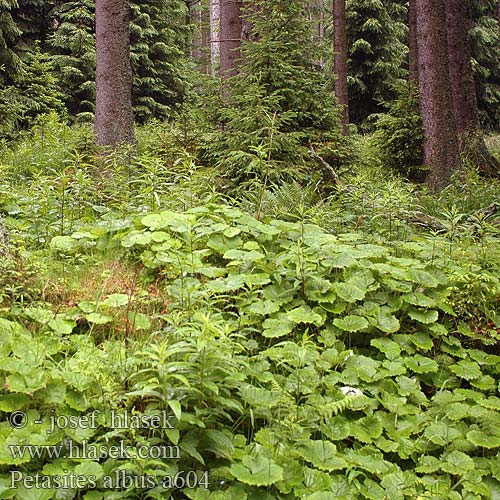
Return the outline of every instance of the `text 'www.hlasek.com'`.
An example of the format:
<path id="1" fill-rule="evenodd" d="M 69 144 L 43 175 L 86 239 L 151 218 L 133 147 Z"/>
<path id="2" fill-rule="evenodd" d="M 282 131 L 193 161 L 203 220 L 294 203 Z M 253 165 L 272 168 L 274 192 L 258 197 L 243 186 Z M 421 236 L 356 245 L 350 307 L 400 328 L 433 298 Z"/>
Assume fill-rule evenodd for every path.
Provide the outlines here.
<path id="1" fill-rule="evenodd" d="M 10 470 L 10 488 L 43 489 L 98 489 L 109 490 L 150 489 L 160 487 L 165 489 L 202 488 L 208 489 L 209 484 L 208 471 L 178 470 L 175 462 L 182 458 L 181 448 L 178 444 L 179 434 L 175 427 L 176 418 L 166 410 L 152 415 L 134 414 L 112 410 L 105 413 L 96 410 L 86 416 L 58 415 L 52 410 L 49 418 L 31 418 L 26 412 L 17 411 L 10 414 L 9 423 L 13 429 L 12 438 L 7 446 L 10 455 L 15 463 L 24 464 L 34 461 L 39 462 L 61 461 L 65 464 L 75 464 L 74 468 L 63 468 L 61 473 L 28 472 L 21 470 Z M 30 425 L 44 427 L 48 445 L 27 443 L 25 439 L 29 434 L 15 435 L 22 432 Z M 135 473 L 128 466 L 138 460 L 155 462 L 154 473 Z M 101 435 L 99 441 L 92 442 L 84 436 L 91 436 L 94 429 L 104 428 L 107 432 Z M 129 434 L 139 436 L 135 443 L 129 438 Z M 166 468 L 162 471 L 159 466 L 162 462 Z M 147 437 L 140 435 L 146 431 Z M 105 470 L 110 462 L 110 470 Z"/>

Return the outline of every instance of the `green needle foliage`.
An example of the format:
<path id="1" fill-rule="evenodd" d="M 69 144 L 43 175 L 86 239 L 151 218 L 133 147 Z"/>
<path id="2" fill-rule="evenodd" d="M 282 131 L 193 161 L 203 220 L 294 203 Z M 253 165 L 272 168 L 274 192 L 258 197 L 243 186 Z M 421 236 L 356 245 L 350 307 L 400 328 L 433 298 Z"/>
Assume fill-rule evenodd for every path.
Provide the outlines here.
<path id="1" fill-rule="evenodd" d="M 469 35 L 473 59 L 473 69 L 475 74 L 477 99 L 483 126 L 495 130 L 499 130 L 500 118 L 500 64 L 498 56 L 500 49 L 500 35 L 497 2 L 491 1 L 475 1 L 470 2 L 470 8 L 472 20 L 472 24 Z"/>
<path id="2" fill-rule="evenodd" d="M 19 29 L 13 19 L 12 14 L 13 9 L 17 6 L 16 0 L 5 0 L 0 5 L 0 78 L 1 76 L 0 84 L 4 84 L 6 75 L 14 73 L 17 69 L 19 62 L 13 48 L 14 43 L 20 33 Z"/>
<path id="3" fill-rule="evenodd" d="M 406 23 L 407 10 L 404 2 L 396 1 L 382 2 L 378 0 L 347 0 L 346 5 L 347 29 L 349 41 L 349 114 L 352 121 L 357 124 L 363 123 L 371 114 L 385 110 L 383 103 L 389 102 L 395 97 L 394 86 L 404 75 L 403 71 L 407 64 L 407 48 L 404 44 L 408 29 Z"/>
<path id="4" fill-rule="evenodd" d="M 187 10 L 185 1 L 150 1 L 142 0 L 131 3 L 132 14 L 131 25 L 131 56 L 133 72 L 133 102 L 135 117 L 140 124 L 152 118 L 163 119 L 172 117 L 174 108 L 184 100 L 189 89 L 190 74 L 187 59 L 191 29 L 186 22 Z M 36 41 L 40 42 L 41 49 L 53 60 L 53 70 L 57 78 L 69 114 L 76 121 L 92 121 L 95 102 L 95 47 L 94 18 L 95 2 L 88 0 L 59 2 L 40 2 L 36 0 L 23 0 L 15 13 L 15 20 L 23 32 L 16 49 L 26 52 L 32 51 Z"/>
<path id="5" fill-rule="evenodd" d="M 131 2 L 132 13 L 131 30 L 131 59 L 133 71 L 133 96 L 134 116 L 141 124 L 152 118 L 163 120 L 173 116 L 175 107 L 183 102 L 189 89 L 190 72 L 188 58 L 191 29 L 186 23 L 187 12 L 186 3 L 180 0 L 140 0 Z"/>
<path id="6" fill-rule="evenodd" d="M 306 18 L 307 2 L 303 0 L 281 1 L 257 0 L 249 6 L 247 14 L 252 33 L 242 47 L 242 56 L 236 76 L 223 83 L 222 111 L 219 116 L 223 133 L 216 133 L 209 138 L 212 144 L 208 146 L 213 158 L 221 162 L 228 177 L 237 183 L 254 178 L 265 179 L 271 176 L 273 180 L 290 176 L 299 176 L 310 159 L 309 150 L 313 148 L 330 148 L 326 153 L 330 160 L 338 162 L 345 152 L 345 142 L 340 133 L 338 119 L 339 111 L 333 92 L 332 72 L 323 64 L 330 51 L 313 36 L 313 25 Z M 264 148 L 264 154 L 255 154 L 256 148 Z M 267 167 L 261 169 L 264 159 Z"/>
<path id="7" fill-rule="evenodd" d="M 92 121 L 95 104 L 95 62 L 94 15 L 95 1 L 84 0 L 82 1 L 72 1 L 63 3 L 58 10 L 58 26 L 48 39 L 51 49 L 54 68 L 58 77 L 60 88 L 64 91 L 65 102 L 68 113 L 78 121 Z"/>

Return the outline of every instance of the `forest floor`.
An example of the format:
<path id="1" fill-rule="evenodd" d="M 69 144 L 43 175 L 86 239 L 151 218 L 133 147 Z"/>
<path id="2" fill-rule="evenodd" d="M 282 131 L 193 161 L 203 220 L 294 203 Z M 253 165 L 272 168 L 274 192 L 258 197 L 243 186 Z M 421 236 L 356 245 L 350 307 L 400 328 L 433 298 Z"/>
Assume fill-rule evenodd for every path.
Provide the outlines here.
<path id="1" fill-rule="evenodd" d="M 194 499 L 476 499 L 500 497 L 500 181 L 482 180 L 472 171 L 457 173 L 450 187 L 437 196 L 388 172 L 361 136 L 358 140 L 359 161 L 347 171 L 339 171 L 340 183 L 329 187 L 290 182 L 227 194 L 217 168 L 199 165 L 188 152 L 170 146 L 163 135 L 140 134 L 138 155 L 121 152 L 99 160 L 90 153 L 88 132 L 50 121 L 13 146 L 5 146 L 0 153 L 0 410 L 0 498 L 37 499 L 189 498 Z M 500 136 L 488 138 L 488 146 L 500 157 Z"/>

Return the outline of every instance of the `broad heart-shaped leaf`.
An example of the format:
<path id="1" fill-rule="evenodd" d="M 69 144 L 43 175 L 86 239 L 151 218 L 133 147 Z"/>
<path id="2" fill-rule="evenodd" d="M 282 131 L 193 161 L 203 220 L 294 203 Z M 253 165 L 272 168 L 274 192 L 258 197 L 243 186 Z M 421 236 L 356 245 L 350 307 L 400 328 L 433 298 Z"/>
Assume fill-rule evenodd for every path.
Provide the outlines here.
<path id="1" fill-rule="evenodd" d="M 247 251 L 235 249 L 232 249 L 225 252 L 223 256 L 225 259 L 229 259 L 237 261 L 247 261 L 252 262 L 256 260 L 260 260 L 265 258 L 264 254 L 256 250 Z"/>
<path id="2" fill-rule="evenodd" d="M 47 372 L 38 370 L 33 366 L 33 371 L 25 376 L 18 373 L 13 373 L 6 377 L 4 387 L 11 392 L 22 393 L 31 395 L 36 391 L 45 387 L 47 382 Z"/>
<path id="3" fill-rule="evenodd" d="M 144 230 L 140 231 L 136 230 L 132 231 L 122 238 L 121 243 L 123 247 L 127 248 L 131 247 L 135 245 L 145 245 L 149 244 L 152 240 L 152 233 L 148 232 Z"/>
<path id="4" fill-rule="evenodd" d="M 48 323 L 54 316 L 52 310 L 40 307 L 28 307 L 24 309 L 24 312 L 28 317 L 37 322 L 44 324 Z"/>
<path id="5" fill-rule="evenodd" d="M 482 373 L 479 364 L 473 361 L 460 360 L 457 364 L 449 366 L 450 370 L 458 376 L 466 380 L 472 380 L 481 377 Z"/>
<path id="6" fill-rule="evenodd" d="M 415 346 L 420 349 L 423 350 L 430 350 L 433 346 L 433 342 L 431 338 L 428 334 L 421 332 L 417 332 L 411 335 L 410 334 L 410 339 Z"/>
<path id="7" fill-rule="evenodd" d="M 500 437 L 496 436 L 477 430 L 473 430 L 468 432 L 466 436 L 468 440 L 476 446 L 491 449 L 500 447 Z"/>
<path id="8" fill-rule="evenodd" d="M 276 312 L 280 310 L 280 305 L 267 299 L 265 300 L 259 300 L 254 302 L 249 305 L 246 309 L 249 313 L 260 315 L 269 315 Z"/>
<path id="9" fill-rule="evenodd" d="M 54 318 L 48 322 L 48 326 L 54 331 L 60 334 L 70 334 L 76 326 L 76 322 L 72 320 L 64 318 L 64 315 L 58 315 Z"/>
<path id="10" fill-rule="evenodd" d="M 330 472 L 335 470 L 339 470 L 347 467 L 348 463 L 337 453 L 337 449 L 335 445 L 329 441 L 317 440 L 310 440 L 305 443 L 300 445 L 296 452 L 307 461 L 313 464 L 316 468 Z"/>
<path id="11" fill-rule="evenodd" d="M 21 480 L 21 485 L 16 485 L 15 493 L 16 495 L 15 499 L 30 500 L 50 500 L 56 498 L 56 490 L 51 488 L 49 489 L 33 488 L 33 484 L 29 484 L 23 485 Z"/>
<path id="12" fill-rule="evenodd" d="M 441 469 L 450 474 L 455 475 L 462 475 L 474 469 L 474 460 L 464 453 L 459 451 L 453 451 L 445 456 L 441 456 Z"/>
<path id="13" fill-rule="evenodd" d="M 389 360 L 394 360 L 400 355 L 401 351 L 399 344 L 390 339 L 386 337 L 381 337 L 383 338 L 372 339 L 370 344 L 378 349 L 386 355 Z"/>
<path id="14" fill-rule="evenodd" d="M 365 498 L 372 500 L 384 500 L 387 498 L 386 493 L 382 487 L 374 481 L 366 477 L 363 484 L 363 488 L 361 490 Z"/>
<path id="15" fill-rule="evenodd" d="M 356 464 L 361 468 L 373 474 L 381 475 L 382 474 L 386 474 L 390 468 L 390 463 L 385 460 L 382 453 L 377 449 L 372 446 L 367 446 L 356 450 L 349 449 L 346 453 L 348 459 L 351 464 Z"/>
<path id="16" fill-rule="evenodd" d="M 263 330 L 262 335 L 267 338 L 274 338 L 281 337 L 287 335 L 292 331 L 295 326 L 295 324 L 287 318 L 286 314 L 281 313 L 275 318 L 270 318 L 266 319 L 263 323 Z"/>
<path id="17" fill-rule="evenodd" d="M 333 287 L 338 296 L 347 302 L 352 303 L 363 299 L 365 296 L 367 290 L 359 288 L 356 284 L 348 282 L 343 283 L 334 283 Z"/>
<path id="18" fill-rule="evenodd" d="M 437 321 L 439 317 L 439 313 L 435 310 L 427 310 L 412 308 L 408 311 L 408 315 L 414 320 L 424 324 L 428 324 L 433 323 Z"/>
<path id="19" fill-rule="evenodd" d="M 415 282 L 421 284 L 426 287 L 432 288 L 437 286 L 441 283 L 435 276 L 424 270 L 412 268 L 407 269 L 407 273 L 410 279 Z"/>
<path id="20" fill-rule="evenodd" d="M 133 311 L 129 311 L 128 315 L 128 319 L 133 326 L 134 330 L 148 330 L 151 326 L 151 322 L 149 318 L 146 314 L 138 312 Z"/>
<path id="21" fill-rule="evenodd" d="M 379 367 L 380 367 L 380 362 L 369 357 L 361 355 L 353 355 L 347 359 L 344 372 L 343 373 L 348 379 L 347 383 L 354 383 L 358 378 L 367 382 L 372 382 L 381 378 Z"/>
<path id="22" fill-rule="evenodd" d="M 244 400 L 253 407 L 258 406 L 263 406 L 267 408 L 271 408 L 275 406 L 280 401 L 282 394 L 276 391 L 268 390 L 254 386 L 249 384 L 245 384 L 240 390 L 241 395 Z"/>
<path id="23" fill-rule="evenodd" d="M 55 250 L 65 253 L 69 253 L 71 252 L 80 246 L 80 244 L 77 240 L 70 236 L 55 236 L 50 243 L 50 247 Z"/>
<path id="24" fill-rule="evenodd" d="M 99 313 L 91 313 L 85 315 L 86 320 L 92 323 L 99 324 L 105 324 L 109 323 L 113 321 L 112 317 L 108 315 L 104 315 Z"/>
<path id="25" fill-rule="evenodd" d="M 102 305 L 108 306 L 114 308 L 127 305 L 129 303 L 130 297 L 126 294 L 117 293 L 109 295 L 105 300 L 102 301 Z"/>
<path id="26" fill-rule="evenodd" d="M 464 436 L 454 426 L 442 421 L 433 423 L 426 427 L 424 433 L 424 437 L 436 445 L 442 446 Z"/>
<path id="27" fill-rule="evenodd" d="M 416 373 L 438 372 L 438 364 L 434 360 L 417 354 L 412 357 L 405 358 L 404 363 L 408 368 Z"/>
<path id="28" fill-rule="evenodd" d="M 224 432 L 217 430 L 213 429 L 209 429 L 204 432 L 203 437 L 203 449 L 211 452 L 219 456 L 226 458 L 231 458 L 234 452 L 234 447 L 230 432 L 228 431 Z"/>
<path id="29" fill-rule="evenodd" d="M 319 314 L 311 310 L 310 306 L 304 305 L 306 306 L 300 306 L 292 310 L 287 313 L 287 318 L 291 321 L 295 323 L 310 323 L 315 324 L 319 326 L 324 322 L 324 318 Z"/>
<path id="30" fill-rule="evenodd" d="M 488 397 L 490 398 L 478 400 L 480 401 L 477 402 L 482 406 L 493 410 L 500 411 L 500 398 L 493 396 Z"/>
<path id="31" fill-rule="evenodd" d="M 268 486 L 283 479 L 283 469 L 270 458 L 266 457 L 261 445 L 256 445 L 250 454 L 245 454 L 241 464 L 237 463 L 231 465 L 230 471 L 237 480 L 246 484 L 258 486 Z"/>
<path id="32" fill-rule="evenodd" d="M 404 301 L 412 305 L 422 307 L 429 308 L 436 307 L 436 300 L 433 298 L 427 296 L 422 293 L 416 292 L 411 293 L 403 294 L 402 298 Z"/>
<path id="33" fill-rule="evenodd" d="M 392 333 L 398 331 L 400 327 L 400 322 L 396 317 L 391 314 L 391 310 L 387 307 L 379 307 L 372 310 L 367 318 L 370 323 L 375 327 L 385 333 Z"/>
<path id="34" fill-rule="evenodd" d="M 316 491 L 310 495 L 307 495 L 307 499 L 310 500 L 332 500 L 332 493 L 331 491 L 327 491 L 321 492 Z"/>
<path id="35" fill-rule="evenodd" d="M 344 331 L 352 332 L 356 332 L 364 329 L 368 327 L 369 325 L 368 321 L 364 318 L 360 316 L 354 315 L 349 315 L 342 318 L 338 318 L 333 321 L 334 325 Z"/>
<path id="36" fill-rule="evenodd" d="M 162 229 L 169 227 L 174 231 L 179 232 L 186 232 L 191 229 L 196 220 L 196 216 L 193 214 L 188 214 L 178 213 L 166 210 L 159 213 L 151 214 L 147 215 L 141 219 L 141 223 L 153 230 Z"/>
<path id="37" fill-rule="evenodd" d="M 418 461 L 418 465 L 415 469 L 416 472 L 423 473 L 431 473 L 435 472 L 439 470 L 441 465 L 441 461 L 437 458 L 433 456 L 421 456 Z"/>
<path id="38" fill-rule="evenodd" d="M 84 461 L 76 466 L 74 470 L 75 475 L 84 476 L 86 477 L 91 476 L 95 476 L 96 478 L 100 478 L 104 475 L 104 471 L 102 466 L 98 463 L 94 461 Z"/>

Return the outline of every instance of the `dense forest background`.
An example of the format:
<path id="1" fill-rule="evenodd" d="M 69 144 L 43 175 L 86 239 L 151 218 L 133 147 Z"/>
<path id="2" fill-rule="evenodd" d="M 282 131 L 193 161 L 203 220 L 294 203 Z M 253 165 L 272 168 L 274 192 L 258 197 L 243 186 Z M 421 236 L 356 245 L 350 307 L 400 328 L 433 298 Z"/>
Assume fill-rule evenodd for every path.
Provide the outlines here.
<path id="1" fill-rule="evenodd" d="M 477 500 L 500 497 L 500 4 L 489 0 L 79 0 L 0 0 L 0 499 L 33 500 L 69 499 L 318 500 Z"/>

